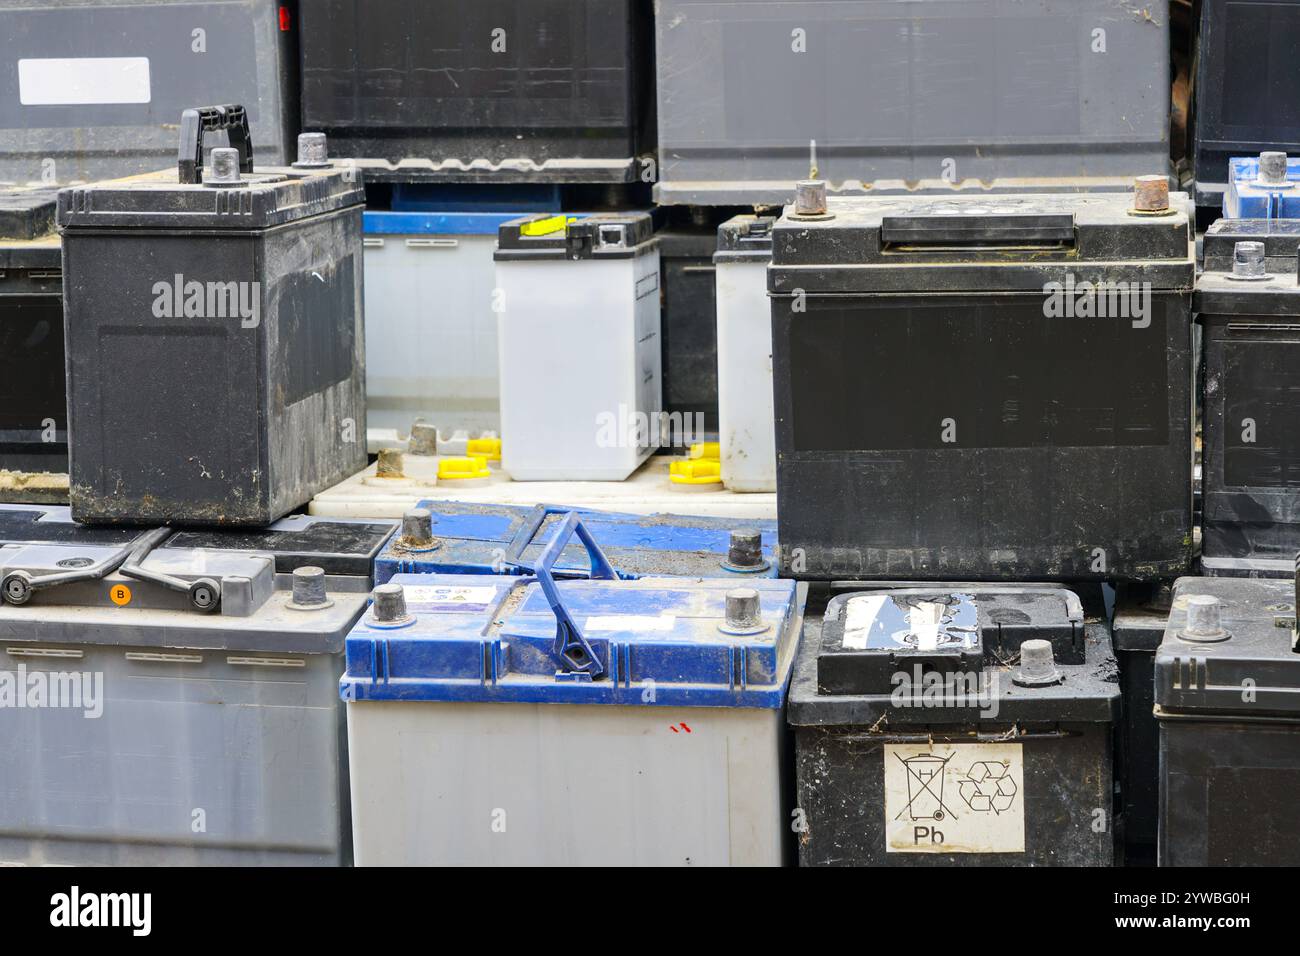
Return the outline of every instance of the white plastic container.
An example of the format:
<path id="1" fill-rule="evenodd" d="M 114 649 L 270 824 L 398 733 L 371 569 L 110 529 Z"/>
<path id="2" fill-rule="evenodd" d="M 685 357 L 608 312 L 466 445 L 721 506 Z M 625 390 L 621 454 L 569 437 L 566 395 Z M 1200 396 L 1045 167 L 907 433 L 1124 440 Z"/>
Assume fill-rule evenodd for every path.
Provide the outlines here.
<path id="1" fill-rule="evenodd" d="M 383 212 L 365 213 L 365 270 L 367 423 L 370 430 L 395 429 L 405 434 L 416 418 L 438 422 L 443 428 L 492 429 L 499 428 L 497 318 L 493 310 L 494 266 L 492 259 L 498 227 L 519 213 L 472 212 Z"/>
<path id="2" fill-rule="evenodd" d="M 722 482 L 730 492 L 776 492 L 776 462 L 773 402 L 771 313 L 766 288 L 766 269 L 771 257 L 771 229 L 776 217 L 747 215 L 733 217 L 718 228 L 718 249 L 714 256 L 717 296 L 718 384 Z"/>
<path id="3" fill-rule="evenodd" d="M 785 785 L 790 771 L 783 707 L 806 592 L 791 581 L 759 580 L 739 590 L 734 579 L 660 578 L 556 581 L 551 600 L 533 578 L 490 575 L 399 575 L 376 591 L 375 605 L 348 638 L 342 694 L 346 702 L 351 770 L 354 853 L 356 865 L 755 865 L 776 866 L 788 861 L 791 842 Z M 560 609 L 583 627 L 591 655 L 561 654 L 554 646 Z M 747 593 L 760 623 L 741 633 L 730 611 Z M 565 678 L 574 667 L 592 668 L 590 680 Z M 492 675 L 484 679 L 479 668 L 490 659 Z"/>
<path id="4" fill-rule="evenodd" d="M 500 404 L 503 469 L 516 481 L 565 480 L 622 481 L 659 446 L 662 426 L 659 260 L 648 214 L 590 216 L 576 219 L 536 216 L 502 224 L 495 256 L 499 317 Z"/>

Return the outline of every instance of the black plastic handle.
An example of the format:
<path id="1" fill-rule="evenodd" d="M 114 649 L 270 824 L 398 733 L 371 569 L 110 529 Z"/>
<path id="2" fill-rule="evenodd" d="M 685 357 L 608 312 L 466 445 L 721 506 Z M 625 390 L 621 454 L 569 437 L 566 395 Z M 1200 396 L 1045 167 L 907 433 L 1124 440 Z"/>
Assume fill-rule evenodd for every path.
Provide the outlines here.
<path id="1" fill-rule="evenodd" d="M 203 144 L 205 131 L 227 130 L 230 147 L 238 150 L 240 157 L 240 169 L 242 173 L 253 173 L 253 150 L 246 111 L 242 105 L 225 105 L 186 109 L 181 116 L 178 161 L 178 177 L 181 184 L 201 184 L 203 180 Z"/>
<path id="2" fill-rule="evenodd" d="M 882 216 L 881 243 L 893 245 L 938 245 L 1048 242 L 1052 243 L 1073 242 L 1075 235 L 1074 216 L 1070 213 L 1014 213 Z"/>

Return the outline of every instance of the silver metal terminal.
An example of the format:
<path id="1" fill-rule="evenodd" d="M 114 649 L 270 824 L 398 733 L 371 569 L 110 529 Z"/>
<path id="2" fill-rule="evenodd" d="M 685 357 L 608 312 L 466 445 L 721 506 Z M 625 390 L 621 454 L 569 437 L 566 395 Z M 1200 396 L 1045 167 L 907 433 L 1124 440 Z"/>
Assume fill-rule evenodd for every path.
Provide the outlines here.
<path id="1" fill-rule="evenodd" d="M 1264 151 L 1259 154 L 1258 161 L 1258 184 L 1269 186 L 1284 186 L 1289 185 L 1287 174 L 1288 170 L 1287 153 L 1279 151 Z"/>
<path id="2" fill-rule="evenodd" d="M 423 422 L 414 422 L 411 427 L 408 446 L 409 453 L 413 455 L 428 456 L 433 456 L 437 454 L 438 429 L 434 425 Z"/>
<path id="3" fill-rule="evenodd" d="M 1212 595 L 1198 594 L 1189 596 L 1186 603 L 1186 624 L 1181 635 L 1183 639 L 1191 641 L 1216 641 L 1225 639 L 1228 635 L 1222 625 L 1222 610 L 1220 600 Z"/>
<path id="4" fill-rule="evenodd" d="M 1265 279 L 1269 277 L 1266 270 L 1265 247 L 1264 243 L 1256 241 L 1239 241 L 1234 244 L 1232 278 L 1252 280 Z"/>
<path id="5" fill-rule="evenodd" d="M 1137 176 L 1134 182 L 1134 211 L 1150 213 L 1165 212 L 1169 210 L 1169 190 L 1168 177 L 1161 175 Z"/>
<path id="6" fill-rule="evenodd" d="M 430 509 L 424 508 L 413 508 L 405 512 L 402 517 L 401 537 L 403 544 L 419 546 L 429 544 L 433 541 L 432 520 L 432 513 Z"/>
<path id="7" fill-rule="evenodd" d="M 746 587 L 729 590 L 725 597 L 725 620 L 721 629 L 726 633 L 737 634 L 749 634 L 758 633 L 767 629 L 767 625 L 762 621 L 759 592 L 755 589 Z"/>
<path id="8" fill-rule="evenodd" d="M 1013 674 L 1013 683 L 1023 686 L 1043 686 L 1059 683 L 1062 676 L 1055 663 L 1053 647 L 1050 641 L 1038 639 L 1024 641 L 1020 647 L 1020 666 Z"/>
<path id="9" fill-rule="evenodd" d="M 292 574 L 292 586 L 290 607 L 298 610 L 319 609 L 331 606 L 333 602 L 328 598 L 325 571 L 317 566 L 303 566 L 295 569 Z"/>
<path id="10" fill-rule="evenodd" d="M 386 478 L 399 478 L 404 477 L 404 461 L 401 450 L 389 448 L 379 450 L 377 458 L 376 473 L 377 477 Z"/>
<path id="11" fill-rule="evenodd" d="M 318 132 L 307 132 L 299 134 L 297 141 L 297 161 L 292 165 L 299 167 L 319 168 L 329 165 L 326 134 Z"/>
<path id="12" fill-rule="evenodd" d="M 762 555 L 761 532 L 750 529 L 737 529 L 730 532 L 728 554 L 723 566 L 730 570 L 743 572 L 763 570 L 770 566 Z"/>
<path id="13" fill-rule="evenodd" d="M 402 585 L 389 582 L 376 587 L 372 594 L 373 602 L 371 614 L 372 623 L 384 626 L 397 627 L 411 622 L 413 618 L 408 614 L 404 591 Z"/>
<path id="14" fill-rule="evenodd" d="M 211 150 L 211 174 L 205 178 L 205 183 L 216 184 L 236 184 L 241 182 L 240 155 L 237 149 L 225 147 L 218 147 Z"/>
<path id="15" fill-rule="evenodd" d="M 823 216 L 827 214 L 827 191 L 826 182 L 819 180 L 805 180 L 796 182 L 795 201 L 795 216 Z"/>

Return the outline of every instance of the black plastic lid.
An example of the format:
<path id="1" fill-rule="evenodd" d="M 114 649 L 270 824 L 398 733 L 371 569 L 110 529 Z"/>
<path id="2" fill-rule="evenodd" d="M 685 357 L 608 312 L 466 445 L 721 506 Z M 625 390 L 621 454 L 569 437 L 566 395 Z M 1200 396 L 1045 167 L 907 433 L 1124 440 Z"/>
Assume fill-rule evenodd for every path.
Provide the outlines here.
<path id="1" fill-rule="evenodd" d="M 743 214 L 734 217 L 722 223 L 717 230 L 717 252 L 714 257 L 714 262 L 770 260 L 772 251 L 772 231 L 778 218 L 774 215 Z"/>
<path id="2" fill-rule="evenodd" d="M 499 228 L 495 259 L 499 261 L 530 259 L 555 259 L 630 258 L 647 251 L 646 245 L 653 240 L 654 227 L 650 215 L 643 213 L 603 213 L 587 216 L 571 217 L 563 214 L 526 216 L 503 223 Z"/>
<path id="3" fill-rule="evenodd" d="M 171 535 L 161 547 L 265 552 L 275 555 L 276 572 L 289 573 L 302 566 L 319 566 L 328 574 L 370 577 L 374 560 L 397 526 L 397 522 L 336 519 L 299 515 L 278 521 L 266 529 L 252 530 L 180 530 Z"/>
<path id="4" fill-rule="evenodd" d="M 8 187 L 0 189 L 0 241 L 7 240 L 27 241 L 41 238 L 54 233 L 58 191 L 57 187 Z"/>
<path id="5" fill-rule="evenodd" d="M 1045 284 L 1072 274 L 1077 281 L 1144 281 L 1156 289 L 1190 290 L 1195 273 L 1186 195 L 1171 193 L 1168 212 L 1159 214 L 1134 213 L 1132 193 L 1061 194 L 978 196 L 830 197 L 825 216 L 798 217 L 790 206 L 774 226 L 769 291 L 790 295 L 797 288 L 809 293 L 972 291 L 1043 291 Z"/>
<path id="6" fill-rule="evenodd" d="M 1208 271 L 1232 271 L 1235 244 L 1244 240 L 1264 243 L 1266 260 L 1287 260 L 1286 271 L 1295 272 L 1297 253 L 1300 248 L 1300 220 L 1284 219 L 1275 220 L 1255 219 L 1220 219 L 1210 225 L 1203 237 L 1204 268 Z M 1270 271 L 1277 271 L 1276 263 L 1269 263 Z"/>
<path id="7" fill-rule="evenodd" d="M 1156 655 L 1155 699 L 1164 716 L 1182 714 L 1268 720 L 1283 717 L 1293 720 L 1300 714 L 1300 652 L 1295 639 L 1296 583 L 1289 579 L 1210 577 L 1178 579 L 1168 623 Z M 1188 628 L 1188 600 L 1198 596 L 1217 599 L 1221 634 L 1192 634 Z"/>
<path id="8" fill-rule="evenodd" d="M 93 527 L 73 523 L 68 506 L 10 505 L 0 505 L 0 544 L 22 543 L 39 544 L 53 544 L 66 543 L 90 545 L 108 545 L 125 544 L 140 535 L 140 529 L 128 527 Z"/>
<path id="9" fill-rule="evenodd" d="M 66 229 L 111 227 L 188 230 L 196 229 L 237 230 L 262 229 L 365 204 L 365 194 L 358 169 L 340 164 L 316 168 L 266 167 L 242 175 L 239 186 L 210 183 L 186 184 L 178 182 L 176 171 L 169 170 L 61 190 L 58 197 L 58 224 Z"/>

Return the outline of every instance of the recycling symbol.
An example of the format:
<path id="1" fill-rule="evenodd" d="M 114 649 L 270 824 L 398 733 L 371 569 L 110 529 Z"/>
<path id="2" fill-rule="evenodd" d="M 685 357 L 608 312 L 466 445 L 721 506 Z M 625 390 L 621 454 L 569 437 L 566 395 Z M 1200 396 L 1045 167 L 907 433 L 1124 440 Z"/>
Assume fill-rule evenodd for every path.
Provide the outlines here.
<path id="1" fill-rule="evenodd" d="M 1010 809 L 1018 790 L 1006 763 L 998 761 L 980 761 L 971 765 L 966 774 L 958 783 L 959 794 L 972 811 L 976 812 L 1000 814 Z"/>

